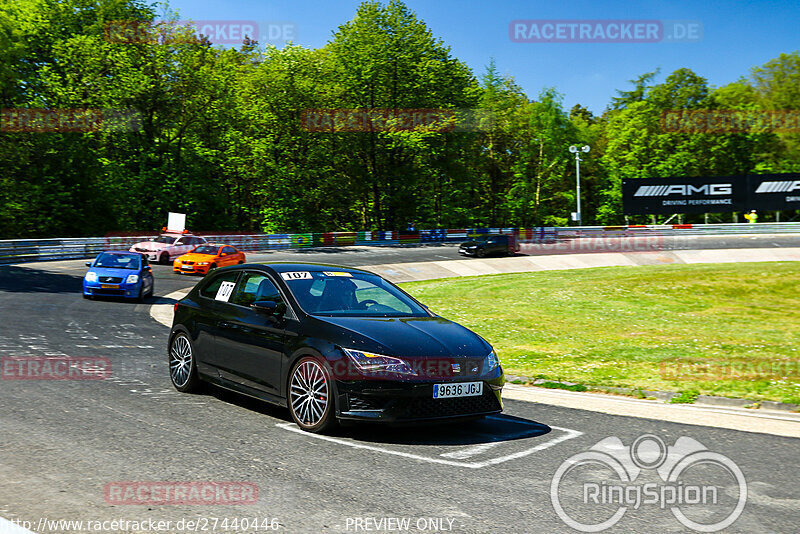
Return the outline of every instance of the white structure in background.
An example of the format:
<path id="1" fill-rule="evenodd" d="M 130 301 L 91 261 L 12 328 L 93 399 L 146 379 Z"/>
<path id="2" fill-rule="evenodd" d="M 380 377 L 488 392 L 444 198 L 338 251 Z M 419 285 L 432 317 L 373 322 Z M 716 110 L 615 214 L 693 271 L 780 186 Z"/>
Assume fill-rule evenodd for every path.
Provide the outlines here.
<path id="1" fill-rule="evenodd" d="M 576 145 L 569 146 L 569 151 L 575 154 L 576 162 L 576 187 L 577 211 L 573 213 L 573 220 L 576 221 L 578 226 L 582 226 L 581 205 L 580 182 L 580 152 L 587 153 L 590 151 L 590 146 L 585 145 L 579 149 Z"/>
<path id="2" fill-rule="evenodd" d="M 180 213 L 169 212 L 168 217 L 168 222 L 166 227 L 167 231 L 172 232 L 182 233 L 185 229 L 186 214 Z"/>

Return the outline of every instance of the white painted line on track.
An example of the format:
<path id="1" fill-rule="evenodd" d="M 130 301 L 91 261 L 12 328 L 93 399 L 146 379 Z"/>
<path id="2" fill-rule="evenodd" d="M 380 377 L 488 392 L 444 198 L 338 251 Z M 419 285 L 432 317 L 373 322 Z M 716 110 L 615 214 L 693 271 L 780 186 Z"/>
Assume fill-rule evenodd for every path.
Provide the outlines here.
<path id="1" fill-rule="evenodd" d="M 0 516 L 0 534 L 36 534 L 32 531 L 20 526 L 16 523 L 5 519 Z"/>
<path id="2" fill-rule="evenodd" d="M 546 449 L 570 439 L 578 437 L 584 433 L 575 430 L 552 426 L 551 429 L 563 432 L 563 434 L 538 445 L 518 452 L 499 457 L 492 458 L 481 462 L 463 462 L 435 457 L 431 457 L 405 452 L 392 450 L 385 448 L 307 432 L 301 429 L 295 423 L 278 423 L 277 427 L 297 433 L 307 437 L 344 445 L 353 448 L 372 451 L 437 464 L 476 469 L 498 464 L 511 460 L 518 459 Z"/>
<path id="3" fill-rule="evenodd" d="M 173 313 L 174 304 L 168 303 L 163 304 L 155 304 L 150 307 L 149 313 L 152 318 L 163 325 L 171 329 L 172 325 Z M 187 288 L 172 292 L 160 298 L 179 300 L 188 294 L 191 288 Z"/>
<path id="4" fill-rule="evenodd" d="M 447 458 L 462 460 L 469 458 L 476 455 L 481 454 L 495 447 L 501 443 L 501 441 L 494 441 L 482 444 L 479 444 L 469 448 L 442 454 L 439 456 Z"/>

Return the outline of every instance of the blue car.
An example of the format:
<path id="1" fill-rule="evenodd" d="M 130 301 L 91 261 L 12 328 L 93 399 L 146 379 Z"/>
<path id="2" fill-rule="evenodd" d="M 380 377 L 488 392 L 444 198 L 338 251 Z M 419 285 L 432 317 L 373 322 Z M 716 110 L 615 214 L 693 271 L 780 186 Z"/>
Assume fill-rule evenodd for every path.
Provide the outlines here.
<path id="1" fill-rule="evenodd" d="M 125 251 L 108 251 L 100 253 L 93 261 L 85 262 L 89 269 L 83 280 L 83 297 L 88 299 L 97 296 L 104 296 L 121 297 L 140 301 L 146 296 L 152 296 L 154 289 L 154 279 L 151 268 L 146 257 L 138 253 L 133 253 Z"/>

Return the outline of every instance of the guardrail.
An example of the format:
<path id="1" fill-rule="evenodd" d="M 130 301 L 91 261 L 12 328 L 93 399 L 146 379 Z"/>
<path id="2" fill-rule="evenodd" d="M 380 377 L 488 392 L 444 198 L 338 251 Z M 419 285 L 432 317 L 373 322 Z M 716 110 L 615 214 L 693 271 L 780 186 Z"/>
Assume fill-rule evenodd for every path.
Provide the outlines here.
<path id="1" fill-rule="evenodd" d="M 517 234 L 521 243 L 551 243 L 561 239 L 580 237 L 627 237 L 639 235 L 681 236 L 700 235 L 800 234 L 800 223 L 787 222 L 783 223 L 728 224 L 698 224 L 561 227 L 436 229 L 413 231 L 377 231 L 280 234 L 252 234 L 198 233 L 211 241 L 230 244 L 245 251 L 356 245 L 377 246 L 393 246 L 411 244 L 463 241 L 470 237 L 487 234 Z M 128 250 L 133 244 L 150 239 L 158 234 L 146 235 L 111 235 L 104 237 L 42 239 L 0 240 L 0 263 L 19 263 L 23 262 L 90 258 L 105 250 Z"/>

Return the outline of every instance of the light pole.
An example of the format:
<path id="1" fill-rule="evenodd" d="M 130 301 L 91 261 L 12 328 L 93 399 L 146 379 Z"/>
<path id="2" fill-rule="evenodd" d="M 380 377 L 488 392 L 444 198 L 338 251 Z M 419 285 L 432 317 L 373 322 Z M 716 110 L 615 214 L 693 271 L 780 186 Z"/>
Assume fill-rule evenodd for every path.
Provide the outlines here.
<path id="1" fill-rule="evenodd" d="M 580 181 L 580 152 L 587 153 L 591 150 L 588 145 L 581 146 L 580 150 L 577 146 L 573 145 L 569 147 L 569 151 L 575 154 L 576 162 L 576 194 L 577 204 L 576 219 L 579 227 L 582 223 L 581 206 Z"/>

